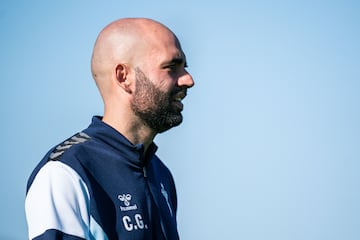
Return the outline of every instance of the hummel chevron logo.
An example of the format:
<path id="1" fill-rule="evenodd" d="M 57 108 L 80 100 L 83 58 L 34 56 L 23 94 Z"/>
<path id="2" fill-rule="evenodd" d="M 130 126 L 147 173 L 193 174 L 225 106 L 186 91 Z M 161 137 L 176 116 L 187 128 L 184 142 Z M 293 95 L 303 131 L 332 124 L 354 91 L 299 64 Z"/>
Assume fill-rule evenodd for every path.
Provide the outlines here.
<path id="1" fill-rule="evenodd" d="M 49 159 L 53 161 L 57 160 L 65 151 L 66 150 L 77 144 L 82 143 L 90 139 L 90 136 L 82 132 L 80 132 L 56 147 L 55 149 L 50 155 Z"/>

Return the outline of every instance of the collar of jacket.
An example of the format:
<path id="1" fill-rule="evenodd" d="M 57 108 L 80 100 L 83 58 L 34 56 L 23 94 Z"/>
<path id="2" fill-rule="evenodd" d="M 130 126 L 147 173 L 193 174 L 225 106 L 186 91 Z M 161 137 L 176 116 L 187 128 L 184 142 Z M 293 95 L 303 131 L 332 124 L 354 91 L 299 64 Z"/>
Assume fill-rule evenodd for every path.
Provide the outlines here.
<path id="1" fill-rule="evenodd" d="M 101 142 L 114 149 L 113 150 L 129 160 L 133 164 L 139 167 L 145 167 L 155 154 L 158 148 L 154 142 L 149 147 L 146 154 L 144 154 L 144 144 L 133 144 L 119 132 L 109 125 L 102 121 L 102 116 L 94 116 L 90 125 L 84 132 L 90 136 L 93 140 Z"/>

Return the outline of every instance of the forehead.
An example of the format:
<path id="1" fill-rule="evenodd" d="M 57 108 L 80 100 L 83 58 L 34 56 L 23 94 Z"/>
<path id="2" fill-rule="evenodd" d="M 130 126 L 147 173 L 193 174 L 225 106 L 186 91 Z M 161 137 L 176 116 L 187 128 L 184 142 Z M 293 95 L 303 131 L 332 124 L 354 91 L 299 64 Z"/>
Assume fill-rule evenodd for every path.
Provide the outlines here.
<path id="1" fill-rule="evenodd" d="M 172 33 L 172 32 L 168 31 L 162 34 L 157 34 L 153 36 L 155 36 L 149 44 L 148 46 L 150 51 L 148 56 L 154 61 L 156 61 L 156 63 L 164 61 L 168 61 L 175 58 L 178 59 L 184 59 L 185 61 L 185 56 L 180 43 L 176 36 Z"/>

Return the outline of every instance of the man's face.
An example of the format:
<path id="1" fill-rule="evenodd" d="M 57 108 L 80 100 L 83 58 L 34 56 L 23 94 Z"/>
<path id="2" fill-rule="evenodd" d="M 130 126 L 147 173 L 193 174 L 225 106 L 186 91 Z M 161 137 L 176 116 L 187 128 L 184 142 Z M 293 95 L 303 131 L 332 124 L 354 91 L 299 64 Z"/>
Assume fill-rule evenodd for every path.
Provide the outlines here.
<path id="1" fill-rule="evenodd" d="M 140 53 L 139 61 L 136 65 L 135 70 L 135 88 L 133 98 L 131 102 L 131 107 L 134 112 L 146 125 L 157 133 L 160 133 L 180 124 L 183 118 L 181 112 L 183 108 L 181 101 L 186 95 L 187 88 L 193 87 L 194 83 L 192 77 L 186 70 L 186 59 L 179 42 L 175 35 L 167 29 L 160 28 L 152 38 L 147 39 L 144 50 Z"/>
<path id="2" fill-rule="evenodd" d="M 165 90 L 161 89 L 157 86 L 138 68 L 135 69 L 136 75 L 136 80 L 135 84 L 136 86 L 131 104 L 132 109 L 137 116 L 149 127 L 158 133 L 160 133 L 180 124 L 183 118 L 181 113 L 183 106 L 180 100 L 186 96 L 186 88 L 179 87 L 174 84 Z"/>

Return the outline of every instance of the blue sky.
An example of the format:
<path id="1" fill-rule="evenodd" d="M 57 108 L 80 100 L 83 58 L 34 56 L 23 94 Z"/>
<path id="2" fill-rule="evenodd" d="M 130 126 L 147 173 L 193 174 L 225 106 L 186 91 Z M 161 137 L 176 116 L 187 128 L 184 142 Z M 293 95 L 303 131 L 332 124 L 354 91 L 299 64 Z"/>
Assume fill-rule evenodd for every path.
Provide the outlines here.
<path id="1" fill-rule="evenodd" d="M 88 125 L 92 115 L 102 114 L 102 102 L 91 77 L 89 63 L 93 44 L 98 33 L 106 24 L 118 18 L 139 16 L 153 18 L 169 26 L 178 36 L 186 53 L 190 71 L 197 83 L 185 99 L 184 124 L 157 137 L 158 154 L 172 171 L 176 181 L 179 198 L 178 223 L 182 239 L 315 240 L 360 239 L 360 126 L 360 19 L 359 15 L 360 5 L 357 1 L 201 1 L 84 1 L 5 0 L 0 2 L 0 25 L 1 33 L 0 56 L 1 76 L 0 101 L 2 113 L 1 138 L 2 167 L 0 171 L 1 190 L 0 239 L 18 240 L 26 238 L 26 226 L 23 206 L 26 182 L 31 171 L 49 148 Z"/>

